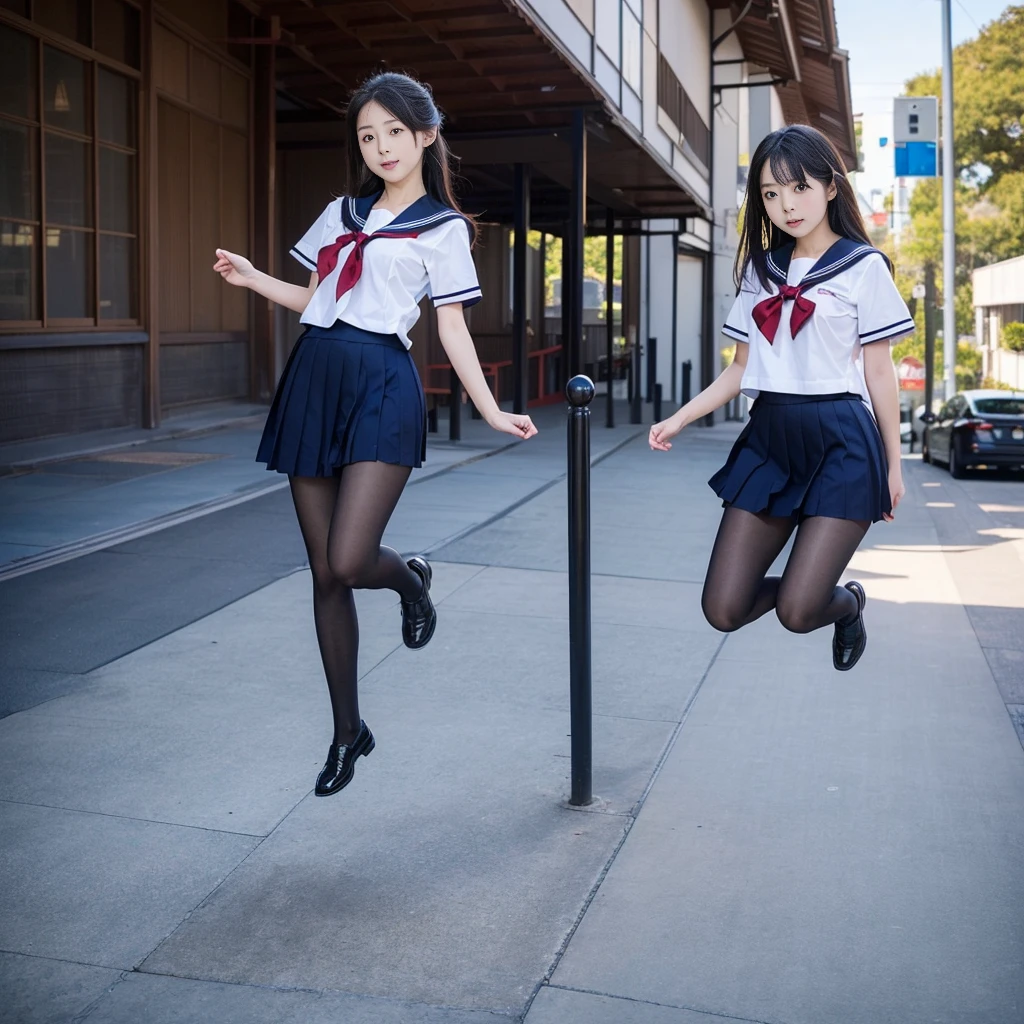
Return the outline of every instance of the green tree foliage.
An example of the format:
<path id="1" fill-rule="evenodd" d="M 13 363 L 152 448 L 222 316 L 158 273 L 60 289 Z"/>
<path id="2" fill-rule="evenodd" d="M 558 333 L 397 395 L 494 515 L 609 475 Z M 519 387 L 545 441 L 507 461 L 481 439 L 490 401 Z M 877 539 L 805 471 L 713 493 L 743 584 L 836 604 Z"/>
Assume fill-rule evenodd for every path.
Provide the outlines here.
<path id="1" fill-rule="evenodd" d="M 1024 253 L 1024 4 L 1009 5 L 1000 18 L 984 27 L 977 37 L 958 46 L 954 52 L 954 153 L 958 178 L 955 188 L 956 270 L 956 318 L 958 334 L 973 332 L 973 298 L 971 292 L 971 270 Z M 910 206 L 911 223 L 899 252 L 900 269 L 915 282 L 923 279 L 923 268 L 927 262 L 942 267 L 942 222 L 941 179 L 922 180 L 912 194 Z M 938 71 L 918 75 L 906 83 L 906 95 L 942 95 Z M 941 300 L 941 272 L 938 281 Z"/>
<path id="2" fill-rule="evenodd" d="M 1024 65 L 1021 60 L 1024 49 L 1024 5 L 1010 5 L 999 19 L 984 27 L 977 38 L 959 45 L 954 52 L 954 97 L 956 105 L 954 133 L 956 170 L 983 188 L 992 187 L 1006 175 L 1024 172 L 1024 147 L 1021 140 L 1024 127 Z M 919 75 L 907 82 L 906 95 L 941 95 L 940 73 L 936 71 Z"/>
<path id="3" fill-rule="evenodd" d="M 591 236 L 584 239 L 584 276 L 596 279 L 604 283 L 606 279 L 607 251 L 605 236 Z M 548 234 L 545 252 L 546 305 L 553 304 L 553 292 L 552 281 L 562 279 L 562 241 L 560 237 Z M 614 279 L 616 283 L 621 283 L 622 266 L 622 236 L 615 236 L 615 258 Z M 533 248 L 539 250 L 541 242 L 541 232 L 530 230 L 527 243 Z M 510 232 L 509 239 L 510 248 L 514 242 L 514 232 Z"/>
<path id="4" fill-rule="evenodd" d="M 1001 340 L 1004 347 L 1013 352 L 1024 353 L 1024 323 L 1018 322 L 1012 322 L 1004 325 L 1002 329 L 1002 335 Z"/>

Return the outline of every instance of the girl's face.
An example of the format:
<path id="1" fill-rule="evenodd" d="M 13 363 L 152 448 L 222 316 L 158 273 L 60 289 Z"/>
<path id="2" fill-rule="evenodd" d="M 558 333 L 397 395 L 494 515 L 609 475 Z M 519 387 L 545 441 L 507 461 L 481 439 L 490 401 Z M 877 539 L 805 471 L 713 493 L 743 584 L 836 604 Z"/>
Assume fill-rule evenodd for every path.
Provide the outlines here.
<path id="1" fill-rule="evenodd" d="M 412 131 L 392 114 L 375 101 L 371 101 L 362 108 L 357 117 L 357 132 L 362 156 L 369 169 L 389 184 L 398 184 L 414 173 L 420 174 L 424 150 L 436 137 L 436 128 L 425 131 Z"/>
<path id="2" fill-rule="evenodd" d="M 827 217 L 828 203 L 838 193 L 834 182 L 828 186 L 814 178 L 786 183 L 776 182 L 771 167 L 771 160 L 766 160 L 761 173 L 760 187 L 762 199 L 769 218 L 775 226 L 794 238 L 806 236 L 816 229 Z"/>

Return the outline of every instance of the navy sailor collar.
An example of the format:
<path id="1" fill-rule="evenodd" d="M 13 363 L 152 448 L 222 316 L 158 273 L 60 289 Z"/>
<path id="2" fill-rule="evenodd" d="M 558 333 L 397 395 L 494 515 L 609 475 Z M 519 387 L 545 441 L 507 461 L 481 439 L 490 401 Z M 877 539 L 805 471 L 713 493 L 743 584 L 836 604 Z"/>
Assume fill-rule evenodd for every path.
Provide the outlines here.
<path id="1" fill-rule="evenodd" d="M 810 285 L 819 284 L 839 274 L 872 253 L 879 253 L 891 269 L 889 258 L 881 251 L 867 244 L 846 238 L 840 238 L 819 258 L 798 284 L 803 289 Z M 795 241 L 767 253 L 766 268 L 769 279 L 781 286 L 788 283 L 787 276 L 795 245 Z"/>
<path id="2" fill-rule="evenodd" d="M 425 194 L 400 213 L 386 225 L 373 233 L 379 235 L 386 235 L 390 233 L 421 233 L 454 219 L 467 220 L 462 214 L 446 206 L 429 194 Z M 341 202 L 341 218 L 343 225 L 351 231 L 363 231 L 367 220 L 374 205 L 383 193 L 381 191 L 368 196 L 353 197 L 343 196 Z"/>

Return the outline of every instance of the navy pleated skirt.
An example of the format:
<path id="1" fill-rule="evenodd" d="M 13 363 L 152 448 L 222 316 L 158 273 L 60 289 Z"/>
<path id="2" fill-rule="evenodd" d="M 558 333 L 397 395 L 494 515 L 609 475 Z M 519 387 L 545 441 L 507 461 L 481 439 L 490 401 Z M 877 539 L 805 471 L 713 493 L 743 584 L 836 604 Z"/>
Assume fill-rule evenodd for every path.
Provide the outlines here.
<path id="1" fill-rule="evenodd" d="M 359 329 L 340 320 L 329 328 L 309 326 L 297 342 L 283 372 L 265 427 L 256 458 L 271 470 L 307 478 L 337 475 L 344 465 L 371 460 L 418 468 L 425 458 L 426 402 L 414 360 L 397 335 L 384 335 Z"/>
<path id="2" fill-rule="evenodd" d="M 884 448 L 876 423 L 860 396 L 852 393 L 828 395 L 796 395 L 763 391 L 752 405 L 750 419 L 734 445 L 724 466 L 708 482 L 725 505 L 779 517 L 821 516 L 875 522 L 891 511 L 887 464 Z"/>

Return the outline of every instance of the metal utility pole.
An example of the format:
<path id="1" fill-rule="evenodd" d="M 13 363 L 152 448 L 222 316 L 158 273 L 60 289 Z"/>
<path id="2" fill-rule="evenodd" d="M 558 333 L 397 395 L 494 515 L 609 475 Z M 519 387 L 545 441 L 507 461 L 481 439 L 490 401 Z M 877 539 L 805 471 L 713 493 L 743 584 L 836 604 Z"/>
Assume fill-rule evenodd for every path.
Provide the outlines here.
<path id="1" fill-rule="evenodd" d="M 951 0 L 942 0 L 942 34 L 943 54 L 942 77 L 942 178 L 943 200 L 943 326 L 944 342 L 945 398 L 949 398 L 956 392 L 956 370 L 955 260 L 954 186 L 953 77 L 951 30 Z"/>

